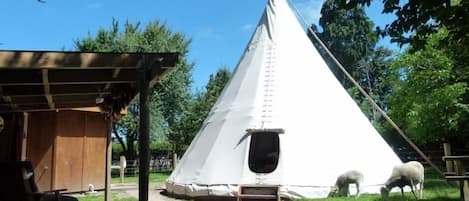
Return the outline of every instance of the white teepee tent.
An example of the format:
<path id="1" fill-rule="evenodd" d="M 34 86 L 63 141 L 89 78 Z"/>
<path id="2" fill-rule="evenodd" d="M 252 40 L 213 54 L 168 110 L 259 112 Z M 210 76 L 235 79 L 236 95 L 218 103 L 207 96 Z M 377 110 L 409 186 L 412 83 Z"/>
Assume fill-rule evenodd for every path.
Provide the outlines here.
<path id="1" fill-rule="evenodd" d="M 305 197 L 309 198 L 326 197 L 339 174 L 352 169 L 358 170 L 364 174 L 361 192 L 368 193 L 379 193 L 379 189 L 389 176 L 394 166 L 402 162 L 373 127 L 350 96 L 337 80 L 308 38 L 285 0 L 269 0 L 263 15 L 233 75 L 190 146 L 167 181 L 166 186 L 169 193 L 191 197 L 206 196 L 236 196 L 239 185 L 279 185 L 282 196 L 292 198 Z"/>

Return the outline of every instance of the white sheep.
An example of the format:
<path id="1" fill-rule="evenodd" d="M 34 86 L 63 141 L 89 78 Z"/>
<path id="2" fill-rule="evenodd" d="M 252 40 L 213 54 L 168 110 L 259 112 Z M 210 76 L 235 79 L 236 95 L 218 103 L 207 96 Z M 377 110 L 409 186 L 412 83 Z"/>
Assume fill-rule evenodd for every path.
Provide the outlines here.
<path id="1" fill-rule="evenodd" d="M 349 196 L 350 194 L 349 188 L 349 184 L 355 184 L 357 189 L 356 196 L 357 198 L 359 195 L 360 189 L 360 185 L 363 181 L 364 177 L 362 173 L 356 170 L 350 170 L 338 176 L 338 177 L 334 186 L 331 191 L 330 196 L 338 195 L 341 196 Z"/>
<path id="2" fill-rule="evenodd" d="M 424 173 L 424 169 L 423 165 L 419 162 L 415 161 L 411 161 L 394 167 L 392 174 L 389 179 L 385 182 L 385 186 L 381 188 L 381 194 L 384 200 L 387 198 L 392 188 L 397 187 L 401 189 L 402 196 L 404 196 L 403 188 L 408 185 L 411 189 L 412 192 L 417 200 L 423 198 L 423 191 Z M 415 195 L 414 188 L 420 196 Z M 418 183 L 420 184 L 418 190 L 417 187 Z"/>

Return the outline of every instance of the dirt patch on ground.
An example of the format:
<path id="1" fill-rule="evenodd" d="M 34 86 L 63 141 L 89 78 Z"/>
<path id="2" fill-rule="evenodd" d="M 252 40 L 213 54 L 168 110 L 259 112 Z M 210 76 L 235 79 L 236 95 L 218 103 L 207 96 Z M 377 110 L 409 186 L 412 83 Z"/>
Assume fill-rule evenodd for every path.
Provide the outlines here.
<path id="1" fill-rule="evenodd" d="M 179 199 L 177 199 L 166 196 L 160 193 L 165 190 L 162 186 L 158 185 L 152 185 L 149 187 L 149 191 L 148 200 L 153 201 L 182 201 Z M 122 192 L 126 195 L 132 197 L 138 198 L 139 193 L 137 184 L 124 184 L 126 185 L 122 185 L 118 186 L 118 185 L 112 187 L 113 191 L 117 191 L 118 190 Z"/>
<path id="2" fill-rule="evenodd" d="M 149 191 L 149 195 L 148 200 L 153 201 L 178 201 L 179 199 L 172 198 L 161 194 L 162 190 L 158 189 L 150 189 Z M 130 196 L 133 197 L 138 198 L 138 190 L 136 189 L 134 190 L 126 190 L 125 193 Z"/>

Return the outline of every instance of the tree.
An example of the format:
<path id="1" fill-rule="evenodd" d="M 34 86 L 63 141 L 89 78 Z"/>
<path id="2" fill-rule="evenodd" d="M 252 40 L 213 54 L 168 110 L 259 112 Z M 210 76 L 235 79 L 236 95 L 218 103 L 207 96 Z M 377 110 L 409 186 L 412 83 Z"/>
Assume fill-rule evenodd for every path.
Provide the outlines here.
<path id="1" fill-rule="evenodd" d="M 376 35 L 373 31 L 373 22 L 367 17 L 363 7 L 357 6 L 351 9 L 341 9 L 339 4 L 340 0 L 326 0 L 321 9 L 321 17 L 319 21 L 320 28 L 322 28 L 322 32 L 319 32 L 318 27 L 312 25 L 313 29 L 319 37 L 326 45 L 328 48 L 354 78 L 359 80 L 363 76 L 359 71 L 359 61 L 365 59 L 372 54 L 377 41 Z M 350 88 L 351 84 L 337 66 L 320 46 L 312 39 L 313 42 L 318 49 L 325 60 L 338 79 L 344 86 L 346 88 Z"/>
<path id="2" fill-rule="evenodd" d="M 113 129 L 112 131 L 114 135 L 113 138 L 118 141 L 122 148 L 122 154 L 126 156 L 127 160 L 133 160 L 136 158 L 137 154 L 135 146 L 138 139 L 138 124 L 139 120 L 138 109 L 138 105 L 136 102 L 132 102 L 129 106 L 127 115 L 125 116 L 119 121 L 113 125 Z"/>
<path id="3" fill-rule="evenodd" d="M 148 23 L 144 29 L 140 29 L 140 23 L 134 23 L 126 22 L 122 30 L 117 21 L 113 20 L 111 28 L 107 30 L 102 28 L 98 32 L 96 36 L 89 36 L 75 41 L 76 49 L 80 51 L 111 52 L 177 52 L 181 53 L 180 61 L 174 69 L 164 77 L 160 81 L 152 90 L 150 109 L 151 114 L 150 118 L 151 124 L 150 128 L 152 135 L 151 139 L 156 140 L 156 139 L 163 140 L 167 138 L 172 138 L 175 122 L 178 121 L 184 109 L 185 102 L 190 97 L 189 88 L 190 90 L 192 64 L 188 63 L 185 57 L 187 53 L 190 41 L 186 39 L 183 34 L 171 32 L 167 27 L 156 20 Z M 136 155 L 135 146 L 138 139 L 139 105 L 133 101 L 130 105 L 127 116 L 120 122 L 114 126 L 114 136 L 121 145 L 128 159 L 133 159 Z"/>
<path id="4" fill-rule="evenodd" d="M 409 47 L 404 55 L 400 55 L 398 63 L 402 65 L 394 73 L 394 79 L 393 94 L 389 99 L 392 104 L 390 112 L 411 135 L 420 143 L 429 142 L 439 142 L 444 140 L 458 144 L 467 141 L 468 126 L 462 122 L 467 121 L 467 106 L 469 102 L 469 93 L 466 88 L 466 83 L 469 83 L 469 34 L 469 14 L 469 1 L 453 0 L 415 1 L 383 0 L 383 13 L 388 13 L 396 15 L 394 21 L 384 27 L 377 27 L 377 32 L 382 36 L 390 36 L 392 42 L 396 42 L 401 45 L 407 44 Z M 341 0 L 340 7 L 347 9 L 353 8 L 357 5 L 369 5 L 373 0 Z M 446 114 L 441 108 L 447 107 Z M 455 107 L 460 110 L 454 111 Z M 406 113 L 405 109 L 411 111 Z M 405 100 L 405 93 L 408 93 Z"/>
<path id="5" fill-rule="evenodd" d="M 167 132 L 167 138 L 172 145 L 173 153 L 180 153 L 185 144 L 184 141 L 186 133 L 180 131 L 178 126 L 182 120 L 183 115 L 188 108 L 188 106 L 192 97 L 190 91 L 190 86 L 192 82 L 190 72 L 192 68 L 192 65 L 180 65 L 175 70 L 165 77 L 157 84 L 153 93 L 152 100 L 162 103 L 159 107 L 162 115 L 164 119 L 164 123 L 168 129 Z"/>
<path id="6" fill-rule="evenodd" d="M 382 110 L 387 110 L 388 106 L 386 98 L 391 92 L 391 87 L 383 78 L 389 75 L 391 70 L 390 69 L 392 61 L 393 63 L 392 53 L 390 50 L 383 47 L 378 47 L 372 54 L 365 59 L 359 60 L 358 71 L 362 78 L 357 81 L 360 85 L 373 99 Z M 352 86 L 348 91 L 358 104 L 359 104 L 361 109 L 373 124 L 377 127 L 383 127 L 380 124 L 384 123 L 384 120 L 379 112 L 374 108 L 368 100 L 364 99 L 357 88 L 358 87 Z"/>
<path id="7" fill-rule="evenodd" d="M 378 39 L 376 34 L 373 30 L 373 23 L 366 14 L 363 7 L 359 6 L 349 9 L 345 9 L 340 7 L 341 0 L 327 0 L 324 4 L 321 10 L 321 17 L 319 21 L 322 32 L 318 31 L 318 27 L 312 25 L 313 29 L 334 55 L 352 76 L 378 104 L 382 108 L 386 108 L 385 96 L 389 93 L 389 87 L 383 85 L 381 78 L 387 74 L 392 52 L 384 47 L 375 48 Z M 371 122 L 377 124 L 382 123 L 381 116 L 360 93 L 357 87 L 353 85 L 321 46 L 313 39 L 311 39 L 327 63 L 338 79 L 361 108 L 364 113 L 368 116 Z M 313 36 L 309 34 L 310 38 Z"/>
<path id="8" fill-rule="evenodd" d="M 381 35 L 386 35 L 391 37 L 391 41 L 401 44 L 410 44 L 413 49 L 417 49 L 424 48 L 428 37 L 432 34 L 438 32 L 440 28 L 444 28 L 448 31 L 448 35 L 441 39 L 452 45 L 461 47 L 460 52 L 457 56 L 463 56 L 468 57 L 469 50 L 465 47 L 469 47 L 469 38 L 467 34 L 469 31 L 469 1 L 459 0 L 443 0 L 421 1 L 410 1 L 402 2 L 398 0 L 383 0 L 383 13 L 392 13 L 397 17 L 394 21 L 383 28 L 377 28 Z M 370 6 L 372 0 L 341 0 L 341 8 L 353 8 L 358 4 Z"/>
<path id="9" fill-rule="evenodd" d="M 448 32 L 442 28 L 438 33 L 432 34 L 424 48 L 416 51 L 409 51 L 399 56 L 393 65 L 393 72 L 388 78 L 393 88 L 392 93 L 388 98 L 390 106 L 389 114 L 406 132 L 409 136 L 419 144 L 436 143 L 447 141 L 455 144 L 466 143 L 469 136 L 469 126 L 466 124 L 469 119 L 469 105 L 467 102 L 469 87 L 466 81 L 460 79 L 455 73 L 456 66 L 452 58 L 450 47 L 446 48 L 440 48 L 444 45 L 441 39 L 447 37 Z"/>
<path id="10" fill-rule="evenodd" d="M 184 113 L 183 119 L 179 125 L 179 131 L 186 133 L 184 143 L 187 147 L 189 145 L 194 137 L 200 129 L 204 121 L 207 117 L 211 109 L 219 97 L 226 84 L 231 77 L 231 71 L 225 67 L 219 69 L 215 74 L 211 74 L 208 82 L 206 86 L 204 91 L 199 91 L 195 93 L 195 98 L 189 106 L 189 108 L 186 113 Z"/>

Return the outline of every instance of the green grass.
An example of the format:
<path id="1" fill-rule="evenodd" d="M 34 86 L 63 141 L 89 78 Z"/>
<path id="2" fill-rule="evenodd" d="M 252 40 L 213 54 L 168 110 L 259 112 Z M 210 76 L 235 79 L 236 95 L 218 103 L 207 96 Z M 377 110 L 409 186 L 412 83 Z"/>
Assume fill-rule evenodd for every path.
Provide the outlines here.
<path id="1" fill-rule="evenodd" d="M 79 201 L 103 201 L 104 199 L 104 195 L 94 195 L 92 196 L 83 196 L 77 197 Z M 111 200 L 116 201 L 135 201 L 139 200 L 137 198 L 129 197 L 124 197 L 121 195 L 117 193 L 112 193 L 112 195 Z"/>
<path id="2" fill-rule="evenodd" d="M 427 168 L 425 172 L 424 193 L 424 201 L 460 201 L 459 188 L 455 185 L 451 185 L 447 183 L 445 179 L 440 177 L 436 172 L 432 170 Z M 319 199 L 299 199 L 295 201 L 360 201 L 382 201 L 380 194 L 363 194 L 359 198 L 351 197 L 338 197 Z M 405 194 L 405 199 L 402 199 L 400 191 L 399 193 L 391 193 L 387 201 L 415 201 L 415 197 L 409 192 Z"/>
<path id="3" fill-rule="evenodd" d="M 164 171 L 166 172 L 162 172 L 150 173 L 149 179 L 150 183 L 156 183 L 160 184 L 164 183 L 166 179 L 167 179 L 171 172 L 169 171 Z M 124 183 L 138 183 L 138 175 L 134 176 L 126 176 L 124 179 Z M 112 178 L 111 179 L 111 183 L 115 184 L 120 183 L 120 178 L 118 177 L 114 177 Z"/>
<path id="4" fill-rule="evenodd" d="M 427 168 L 425 174 L 426 179 L 424 185 L 424 201 L 460 201 L 459 192 L 459 188 L 455 185 L 451 185 L 447 183 L 445 179 L 441 178 L 436 172 L 432 170 Z M 351 197 L 337 197 L 318 199 L 298 199 L 294 201 L 380 201 L 382 200 L 379 194 L 362 194 L 359 198 Z M 154 183 L 161 184 L 165 181 L 170 174 L 170 172 L 160 172 L 156 173 L 150 173 L 150 183 Z M 405 193 L 405 199 L 402 199 L 400 192 L 398 193 L 391 193 L 387 201 L 415 201 L 414 197 L 411 192 Z M 80 201 L 99 201 L 103 200 L 103 196 L 89 196 L 87 197 L 79 198 Z M 138 183 L 138 175 L 136 176 L 125 177 L 125 183 Z M 115 195 L 113 193 L 113 200 L 122 201 L 133 201 L 138 200 L 133 198 L 114 198 Z M 114 177 L 111 182 L 114 183 L 120 183 L 120 178 Z"/>
<path id="5" fill-rule="evenodd" d="M 150 173 L 149 181 L 153 184 L 163 184 L 164 182 L 170 174 L 172 172 L 166 171 L 168 172 L 164 172 Z M 100 194 L 102 195 L 82 196 L 77 197 L 79 201 L 103 201 L 104 199 L 104 195 Z M 115 201 L 135 201 L 139 200 L 137 198 L 129 197 L 125 197 L 121 194 L 113 192 L 112 195 L 112 200 Z M 129 176 L 125 177 L 124 182 L 127 183 L 138 183 L 138 175 L 134 176 Z M 111 178 L 111 183 L 120 183 L 120 178 L 118 177 L 115 177 Z"/>

